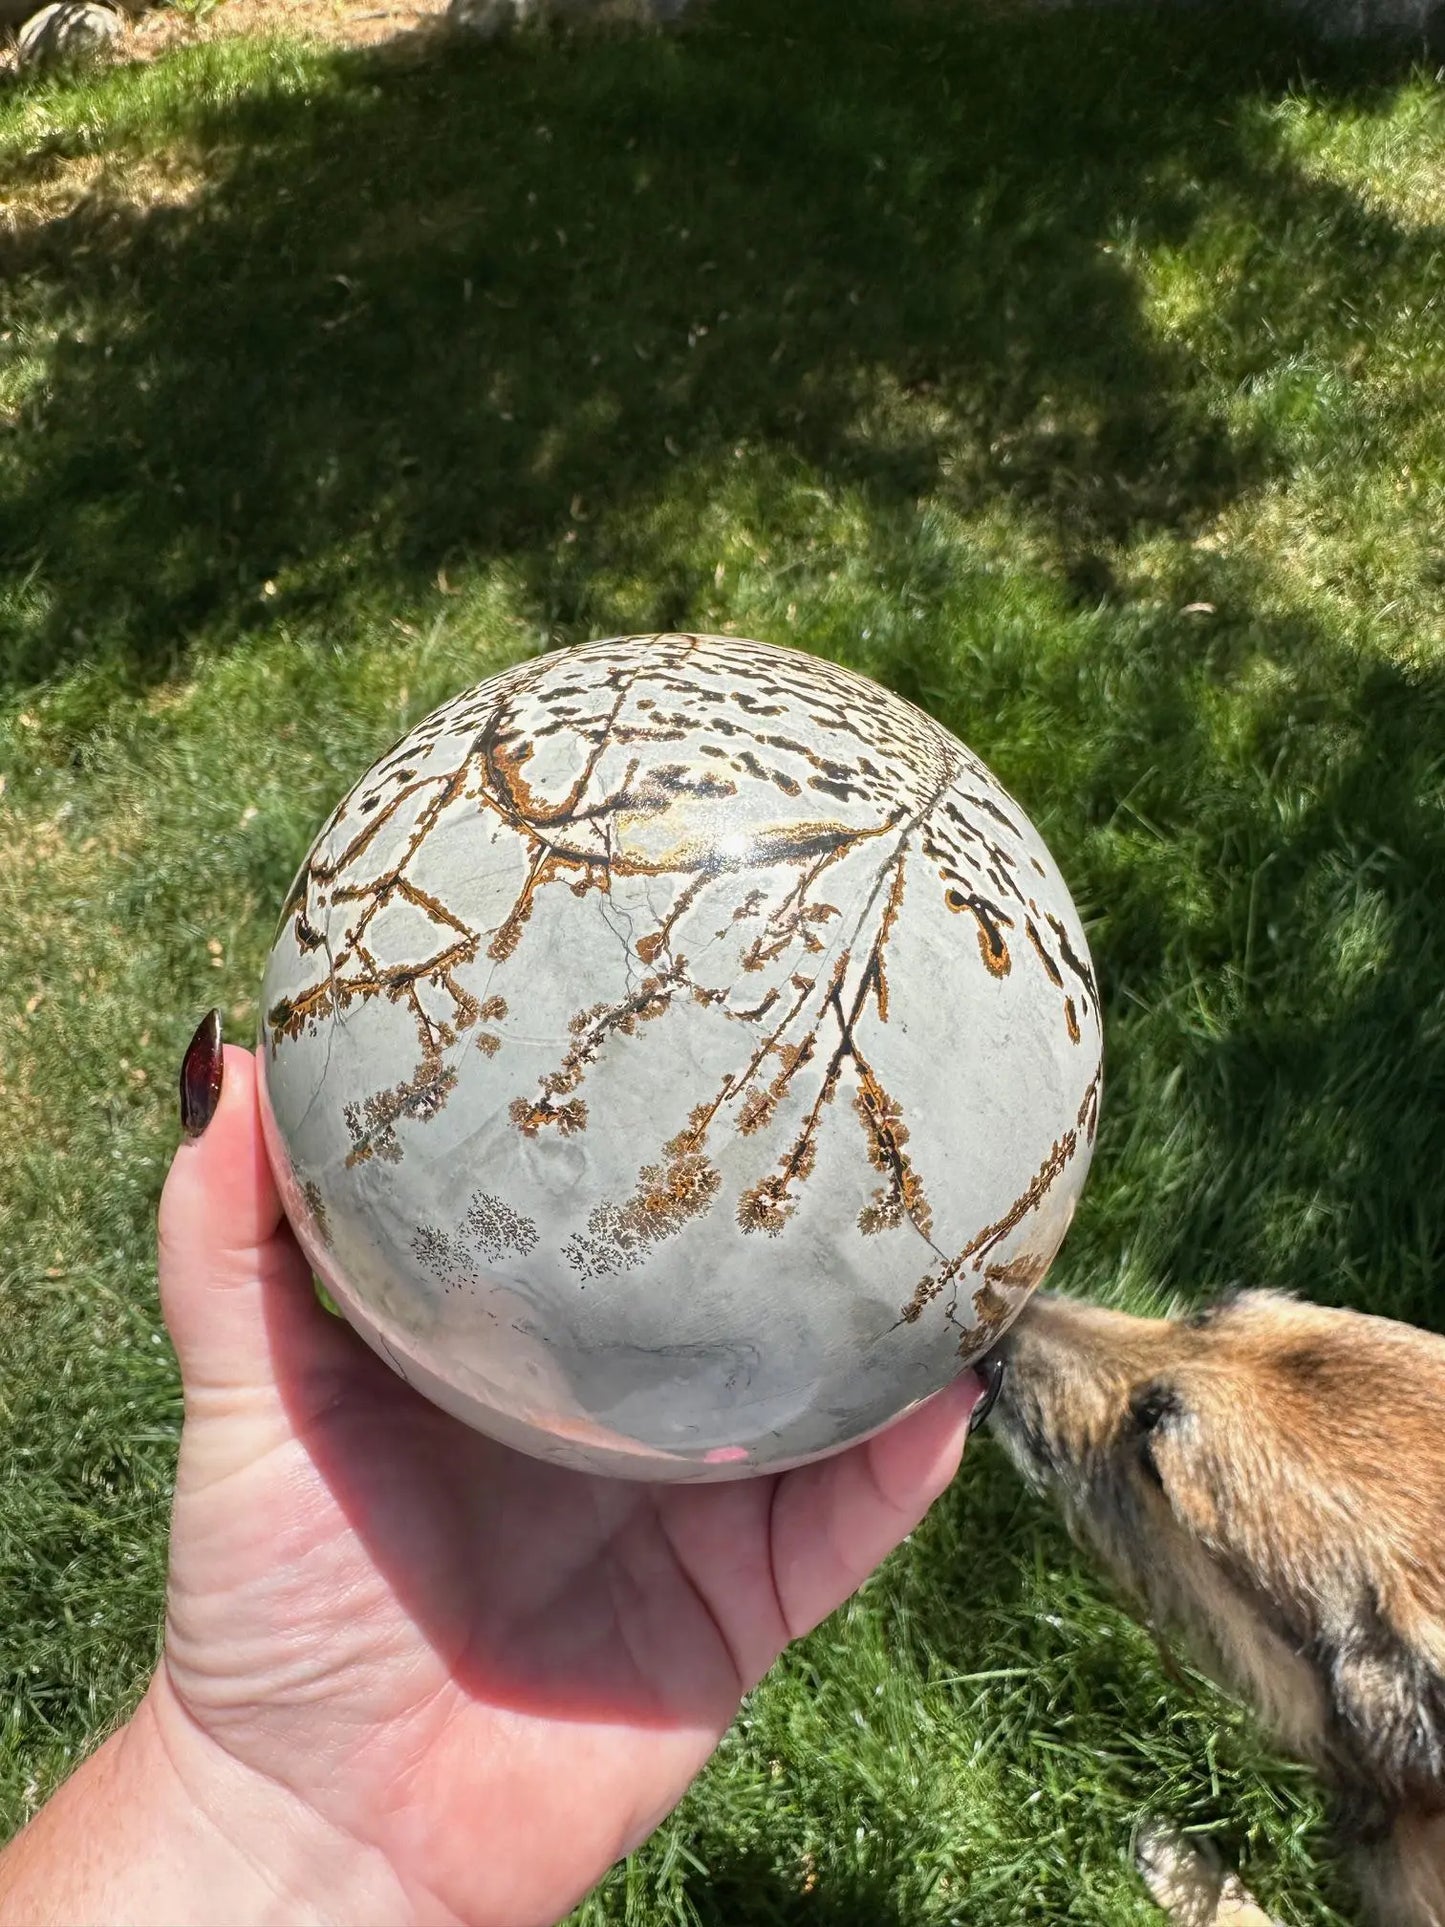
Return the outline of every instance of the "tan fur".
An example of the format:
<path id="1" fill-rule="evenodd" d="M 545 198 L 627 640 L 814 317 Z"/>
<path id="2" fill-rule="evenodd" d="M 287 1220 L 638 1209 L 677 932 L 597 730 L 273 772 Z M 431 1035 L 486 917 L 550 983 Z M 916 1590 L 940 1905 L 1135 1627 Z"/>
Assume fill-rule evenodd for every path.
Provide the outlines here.
<path id="1" fill-rule="evenodd" d="M 1254 1291 L 1190 1320 L 1148 1320 L 1039 1294 L 1001 1348 L 1008 1362 L 993 1425 L 1020 1469 L 1060 1499 L 1077 1535 L 1098 1551 L 1164 1630 L 1183 1634 L 1206 1669 L 1254 1704 L 1285 1748 L 1314 1764 L 1340 1794 L 1343 1829 L 1358 1842 L 1363 1886 L 1382 1927 L 1445 1927 L 1445 1339 L 1388 1321 Z"/>

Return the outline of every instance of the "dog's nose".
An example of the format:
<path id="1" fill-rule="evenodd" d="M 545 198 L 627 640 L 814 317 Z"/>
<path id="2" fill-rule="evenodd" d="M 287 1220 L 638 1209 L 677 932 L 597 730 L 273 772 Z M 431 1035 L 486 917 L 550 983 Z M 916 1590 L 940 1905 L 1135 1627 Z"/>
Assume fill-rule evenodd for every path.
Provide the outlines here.
<path id="1" fill-rule="evenodd" d="M 970 1436 L 982 1425 L 992 1411 L 1001 1391 L 1006 1369 L 1006 1356 L 1000 1349 L 985 1355 L 983 1359 L 976 1361 L 973 1368 L 983 1381 L 984 1391 L 970 1414 L 968 1430 Z"/>

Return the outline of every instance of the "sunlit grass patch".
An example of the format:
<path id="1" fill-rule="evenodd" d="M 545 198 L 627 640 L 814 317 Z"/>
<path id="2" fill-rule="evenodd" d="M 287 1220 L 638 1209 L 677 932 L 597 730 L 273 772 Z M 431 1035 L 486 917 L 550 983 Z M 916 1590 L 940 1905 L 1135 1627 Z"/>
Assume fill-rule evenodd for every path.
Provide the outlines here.
<path id="1" fill-rule="evenodd" d="M 1299 44 L 1255 15 L 731 1 L 686 36 L 525 37 L 505 47 L 359 56 L 237 43 L 0 95 L 0 971 L 1 1590 L 0 1805 L 13 1823 L 137 1689 L 153 1656 L 178 1395 L 154 1300 L 152 1212 L 173 1139 L 178 1053 L 209 1003 L 246 1042 L 275 910 L 314 829 L 352 778 L 442 697 L 536 649 L 661 625 L 761 635 L 848 661 L 928 707 L 983 754 L 1046 831 L 1086 917 L 1107 1003 L 1107 1089 L 1097 1165 L 1056 1282 L 1141 1308 L 1192 1300 L 1244 1277 L 1435 1324 L 1445 1225 L 1436 1167 L 1445 1073 L 1445 669 L 1437 83 Z M 588 1904 L 591 1920 L 728 1923 L 1146 1922 L 1128 1837 L 1146 1811 L 1217 1833 L 1282 1920 L 1319 1922 L 1344 1903 L 1316 1789 L 1209 1688 L 1175 1674 L 983 1442 L 947 1501 L 887 1571 L 763 1685 L 680 1815 Z"/>

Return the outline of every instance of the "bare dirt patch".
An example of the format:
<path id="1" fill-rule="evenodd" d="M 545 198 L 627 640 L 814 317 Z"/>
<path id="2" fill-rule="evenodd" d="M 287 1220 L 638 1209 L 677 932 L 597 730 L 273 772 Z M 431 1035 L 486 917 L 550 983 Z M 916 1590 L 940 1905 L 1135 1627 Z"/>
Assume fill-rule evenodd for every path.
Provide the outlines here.
<path id="1" fill-rule="evenodd" d="M 446 0 L 295 0 L 224 0 L 202 13 L 166 4 L 128 17 L 125 34 L 115 53 L 119 60 L 148 61 L 173 48 L 245 37 L 283 36 L 325 46 L 363 46 L 383 44 L 436 26 L 446 15 Z M 7 29 L 0 15 L 0 73 L 13 63 L 13 35 L 20 22 Z M 29 11 L 37 11 L 45 0 L 35 0 Z"/>
<path id="2" fill-rule="evenodd" d="M 133 21 L 126 48 L 132 58 L 150 59 L 172 47 L 244 36 L 284 36 L 326 45 L 355 46 L 376 45 L 439 22 L 446 13 L 446 0 L 335 0 L 223 0 L 198 20 L 177 8 L 161 7 Z"/>

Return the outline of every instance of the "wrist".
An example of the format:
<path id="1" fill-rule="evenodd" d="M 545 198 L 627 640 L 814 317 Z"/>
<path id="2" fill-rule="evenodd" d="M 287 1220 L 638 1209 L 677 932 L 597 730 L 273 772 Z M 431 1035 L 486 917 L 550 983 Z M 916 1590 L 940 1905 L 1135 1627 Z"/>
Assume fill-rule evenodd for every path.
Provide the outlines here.
<path id="1" fill-rule="evenodd" d="M 380 1854 L 348 1837 L 280 1782 L 237 1761 L 197 1725 L 170 1688 L 163 1666 L 133 1717 L 76 1771 L 0 1858 L 0 1927 L 105 1927 L 122 1920 L 136 1927 L 183 1920 L 198 1927 L 320 1926 L 341 1921 L 348 1927 L 395 1927 L 417 1913 Z"/>
<path id="2" fill-rule="evenodd" d="M 175 1902 L 190 1918 L 226 1920 L 227 1927 L 274 1921 L 297 1927 L 342 1921 L 349 1927 L 406 1922 L 415 1914 L 381 1853 L 334 1825 L 278 1775 L 272 1775 L 238 1760 L 196 1722 L 172 1687 L 163 1663 L 125 1734 L 127 1775 L 153 1788 L 161 1801 L 166 1836 L 174 1848 Z M 215 1880 L 224 1879 L 224 1904 L 215 1900 Z"/>

